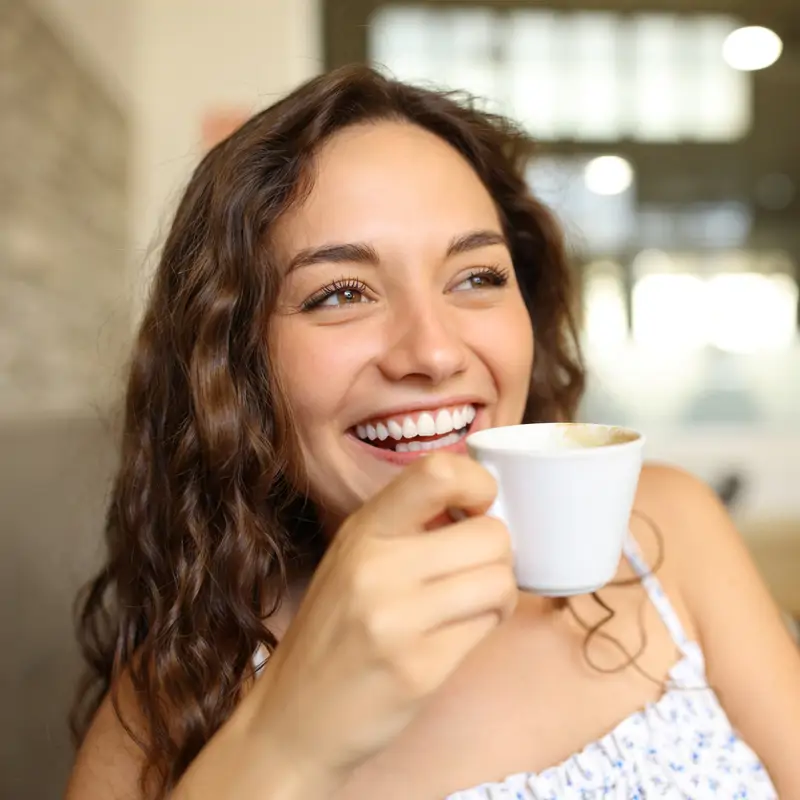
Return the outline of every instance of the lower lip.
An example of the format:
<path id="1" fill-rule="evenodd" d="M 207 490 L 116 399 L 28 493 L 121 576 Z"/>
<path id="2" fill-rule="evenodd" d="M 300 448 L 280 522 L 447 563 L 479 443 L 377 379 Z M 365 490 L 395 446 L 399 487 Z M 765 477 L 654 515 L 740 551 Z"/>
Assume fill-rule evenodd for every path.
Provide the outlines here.
<path id="1" fill-rule="evenodd" d="M 458 442 L 443 447 L 430 450 L 407 452 L 398 452 L 393 450 L 375 447 L 365 442 L 352 434 L 348 433 L 349 438 L 376 459 L 389 463 L 404 466 L 409 464 L 424 456 L 441 452 L 448 453 L 467 454 L 466 439 L 467 433 L 473 432 L 478 427 L 473 423 Z"/>

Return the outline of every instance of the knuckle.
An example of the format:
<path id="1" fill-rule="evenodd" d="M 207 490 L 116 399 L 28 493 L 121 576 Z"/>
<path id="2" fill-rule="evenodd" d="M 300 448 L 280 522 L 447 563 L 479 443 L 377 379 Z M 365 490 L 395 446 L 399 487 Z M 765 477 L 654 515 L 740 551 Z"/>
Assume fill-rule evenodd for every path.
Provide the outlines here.
<path id="1" fill-rule="evenodd" d="M 386 604 L 378 604 L 366 610 L 360 615 L 361 627 L 373 656 L 377 662 L 391 667 L 396 664 L 407 643 L 407 637 L 399 614 L 393 608 Z"/>
<path id="2" fill-rule="evenodd" d="M 391 622 L 389 616 L 383 607 L 373 607 L 364 611 L 360 616 L 363 629 L 372 645 L 378 649 L 383 656 L 391 642 Z"/>
<path id="3" fill-rule="evenodd" d="M 510 534 L 505 523 L 498 519 L 491 517 L 487 517 L 487 533 L 493 544 L 499 557 L 504 558 L 510 558 L 512 554 L 512 544 Z"/>
<path id="4" fill-rule="evenodd" d="M 428 480 L 435 484 L 442 485 L 448 485 L 456 480 L 458 471 L 458 465 L 455 459 L 451 454 L 439 453 L 434 453 L 420 460 L 420 470 L 424 479 Z"/>
<path id="5" fill-rule="evenodd" d="M 372 568 L 367 558 L 357 556 L 353 560 L 354 562 L 348 572 L 346 580 L 348 593 L 356 608 L 362 610 L 372 608 L 380 583 L 377 570 Z"/>
<path id="6" fill-rule="evenodd" d="M 489 537 L 498 542 L 509 541 L 509 533 L 506 524 L 501 520 L 495 517 L 487 515 L 481 518 L 483 529 Z"/>
<path id="7" fill-rule="evenodd" d="M 424 697 L 432 691 L 436 684 L 436 676 L 433 670 L 420 659 L 412 657 L 407 657 L 393 661 L 393 678 L 403 695 L 412 698 Z"/>
<path id="8" fill-rule="evenodd" d="M 501 602 L 507 601 L 511 597 L 516 595 L 517 589 L 516 582 L 512 571 L 508 565 L 500 564 L 496 564 L 487 569 L 485 579 L 486 589 L 490 597 Z"/>
<path id="9" fill-rule="evenodd" d="M 482 474 L 482 477 L 485 484 L 487 493 L 495 497 L 499 489 L 498 483 L 495 477 L 483 465 L 478 465 Z"/>

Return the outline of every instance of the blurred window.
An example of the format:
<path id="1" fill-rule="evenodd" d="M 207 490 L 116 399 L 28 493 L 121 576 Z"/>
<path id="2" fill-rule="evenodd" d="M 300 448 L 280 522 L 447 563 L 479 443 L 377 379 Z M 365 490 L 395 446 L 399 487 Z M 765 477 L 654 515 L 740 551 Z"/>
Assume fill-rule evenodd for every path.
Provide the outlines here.
<path id="1" fill-rule="evenodd" d="M 787 351 L 797 342 L 798 284 L 792 274 L 777 272 L 771 273 L 751 271 L 762 265 L 753 254 L 741 250 L 719 255 L 712 259 L 697 256 L 682 258 L 661 253 L 644 251 L 634 263 L 635 282 L 632 297 L 632 324 L 634 341 L 641 347 L 652 350 L 694 350 L 710 346 L 727 353 L 743 355 Z M 762 262 L 769 264 L 770 258 L 761 258 Z"/>
<path id="2" fill-rule="evenodd" d="M 414 83 L 466 91 L 478 97 L 486 109 L 504 112 L 521 122 L 535 138 L 547 140 L 612 141 L 626 138 L 645 142 L 732 141 L 743 137 L 751 127 L 750 74 L 732 69 L 721 56 L 726 36 L 738 27 L 735 19 L 724 15 L 647 13 L 565 12 L 535 9 L 498 10 L 487 6 L 441 8 L 403 4 L 383 6 L 372 15 L 368 38 L 369 60 L 397 78 Z"/>
<path id="3" fill-rule="evenodd" d="M 534 194 L 554 211 L 565 229 L 571 245 L 588 254 L 606 254 L 620 252 L 637 239 L 636 175 L 631 165 L 630 183 L 611 186 L 614 191 L 602 194 L 597 192 L 598 186 L 588 179 L 590 166 L 600 161 L 586 156 L 561 156 L 550 155 L 533 158 L 528 166 L 526 177 Z"/>

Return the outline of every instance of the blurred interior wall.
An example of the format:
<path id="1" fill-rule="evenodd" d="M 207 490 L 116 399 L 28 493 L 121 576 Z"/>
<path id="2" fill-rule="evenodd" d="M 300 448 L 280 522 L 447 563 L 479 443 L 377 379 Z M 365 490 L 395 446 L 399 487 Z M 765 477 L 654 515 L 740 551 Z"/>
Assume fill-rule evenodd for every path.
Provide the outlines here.
<path id="1" fill-rule="evenodd" d="M 134 27 L 137 23 L 137 0 L 32 0 L 43 18 L 78 63 L 94 76 L 118 102 L 120 106 L 127 107 L 132 100 L 135 50 L 135 34 Z"/>
<path id="2" fill-rule="evenodd" d="M 322 54 L 319 0 L 227 0 L 223 4 L 212 0 L 139 0 L 137 71 L 134 87 L 135 120 L 133 210 L 134 269 L 139 270 L 145 264 L 138 286 L 143 289 L 151 272 L 157 243 L 162 239 L 179 192 L 203 151 L 202 126 L 208 115 L 223 112 L 250 114 L 273 103 L 285 92 L 322 69 Z M 141 310 L 141 294 L 137 299 L 136 310 Z"/>
<path id="3" fill-rule="evenodd" d="M 110 374 L 130 326 L 130 310 L 125 288 L 128 211 L 128 166 L 131 141 L 129 115 L 93 73 L 83 67 L 44 20 L 26 2 L 0 3 L 0 27 L 3 31 L 2 111 L 3 123 L 0 127 L 0 312 L 0 417 L 6 420 L 91 412 L 94 406 L 107 406 L 114 389 Z"/>
<path id="4" fill-rule="evenodd" d="M 203 119 L 223 108 L 249 113 L 268 104 L 297 82 L 319 70 L 321 61 L 316 0 L 113 0 L 0 0 L 0 305 L 0 705 L 4 724 L 0 733 L 0 797 L 42 800 L 60 797 L 72 757 L 65 721 L 80 665 L 72 633 L 71 602 L 99 558 L 103 509 L 116 456 L 112 419 L 132 330 L 141 308 L 161 226 L 202 150 Z"/>

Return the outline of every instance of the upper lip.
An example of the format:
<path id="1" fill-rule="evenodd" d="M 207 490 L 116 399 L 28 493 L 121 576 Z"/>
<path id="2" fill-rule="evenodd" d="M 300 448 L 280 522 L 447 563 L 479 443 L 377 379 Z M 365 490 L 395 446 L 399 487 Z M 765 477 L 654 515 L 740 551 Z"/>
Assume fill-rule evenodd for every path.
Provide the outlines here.
<path id="1" fill-rule="evenodd" d="M 425 411 L 433 411 L 444 408 L 451 408 L 469 405 L 476 407 L 486 405 L 485 401 L 480 400 L 473 396 L 463 396 L 450 398 L 430 398 L 389 408 L 376 411 L 359 419 L 358 424 L 363 424 L 372 420 L 387 420 Z"/>

